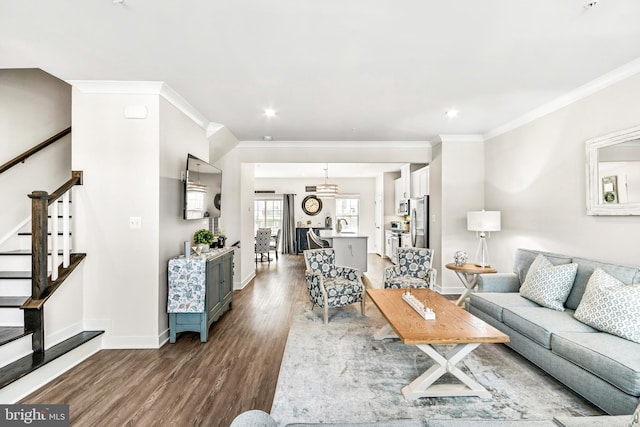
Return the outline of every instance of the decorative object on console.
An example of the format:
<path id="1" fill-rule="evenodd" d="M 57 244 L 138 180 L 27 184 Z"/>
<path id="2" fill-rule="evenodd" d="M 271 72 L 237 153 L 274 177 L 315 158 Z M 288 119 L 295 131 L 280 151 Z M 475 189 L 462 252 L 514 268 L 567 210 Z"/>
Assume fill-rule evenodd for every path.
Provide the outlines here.
<path id="1" fill-rule="evenodd" d="M 469 231 L 475 231 L 479 238 L 476 254 L 476 258 L 480 267 L 490 267 L 489 256 L 486 240 L 487 232 L 502 230 L 501 229 L 501 215 L 500 211 L 483 211 L 473 211 L 467 213 L 467 227 Z"/>
<path id="2" fill-rule="evenodd" d="M 206 229 L 199 229 L 194 234 L 194 243 L 200 247 L 202 252 L 208 252 L 209 246 L 213 243 L 214 237 L 212 232 Z"/>
<path id="3" fill-rule="evenodd" d="M 468 259 L 468 254 L 464 251 L 456 251 L 454 255 L 454 263 L 458 266 L 462 266 L 467 263 Z"/>

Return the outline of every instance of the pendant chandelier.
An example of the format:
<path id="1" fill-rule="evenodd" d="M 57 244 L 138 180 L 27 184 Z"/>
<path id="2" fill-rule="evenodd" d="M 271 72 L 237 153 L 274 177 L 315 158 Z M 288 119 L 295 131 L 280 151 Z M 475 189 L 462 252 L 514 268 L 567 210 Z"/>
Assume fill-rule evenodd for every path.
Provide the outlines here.
<path id="1" fill-rule="evenodd" d="M 338 193 L 338 184 L 330 184 L 326 181 L 328 181 L 328 164 L 326 164 L 325 173 L 325 180 L 324 184 L 320 184 L 316 186 L 317 197 L 322 198 L 335 198 Z"/>

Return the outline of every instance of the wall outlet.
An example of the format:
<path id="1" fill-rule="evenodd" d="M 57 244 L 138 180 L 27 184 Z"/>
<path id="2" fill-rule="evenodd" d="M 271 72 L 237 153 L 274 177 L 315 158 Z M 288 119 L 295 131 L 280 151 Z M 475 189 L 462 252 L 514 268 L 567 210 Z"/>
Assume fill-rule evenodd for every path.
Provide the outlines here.
<path id="1" fill-rule="evenodd" d="M 140 229 L 141 227 L 141 217 L 130 217 L 129 221 L 129 225 L 130 229 Z"/>

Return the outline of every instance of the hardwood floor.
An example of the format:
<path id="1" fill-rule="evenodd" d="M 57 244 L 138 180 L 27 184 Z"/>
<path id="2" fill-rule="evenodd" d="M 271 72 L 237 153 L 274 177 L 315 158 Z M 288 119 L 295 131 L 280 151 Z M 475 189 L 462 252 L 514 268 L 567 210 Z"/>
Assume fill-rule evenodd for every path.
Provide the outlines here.
<path id="1" fill-rule="evenodd" d="M 181 333 L 175 344 L 166 344 L 159 350 L 102 350 L 44 387 L 25 398 L 21 403 L 42 404 L 66 403 L 70 405 L 71 425 L 76 426 L 110 426 L 119 425 L 142 426 L 228 426 L 236 415 L 248 409 L 260 409 L 269 412 L 272 404 L 281 362 L 293 312 L 299 304 L 309 304 L 304 279 L 304 262 L 302 256 L 280 255 L 278 262 L 258 263 L 256 279 L 244 289 L 234 293 L 233 309 L 222 316 L 220 320 L 211 326 L 208 343 L 200 343 L 198 333 Z M 369 287 L 381 287 L 382 268 L 390 264 L 376 255 L 370 255 L 365 284 Z"/>

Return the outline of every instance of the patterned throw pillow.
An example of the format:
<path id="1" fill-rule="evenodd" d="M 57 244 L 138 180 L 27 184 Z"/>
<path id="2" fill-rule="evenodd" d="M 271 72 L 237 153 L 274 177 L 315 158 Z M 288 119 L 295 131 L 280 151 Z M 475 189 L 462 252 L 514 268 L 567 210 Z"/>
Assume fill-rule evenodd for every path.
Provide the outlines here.
<path id="1" fill-rule="evenodd" d="M 531 265 L 524 282 L 520 289 L 520 295 L 545 307 L 559 311 L 564 311 L 564 303 L 568 297 L 574 282 L 575 277 L 577 270 L 577 264 L 573 263 L 554 266 L 544 255 L 539 254 Z"/>
<path id="2" fill-rule="evenodd" d="M 634 342 L 640 343 L 640 301 L 640 285 L 626 285 L 616 278 L 608 274 L 603 270 L 598 268 L 592 274 L 587 284 L 583 297 L 574 314 L 575 318 L 582 322 L 599 330 L 616 335 Z"/>

